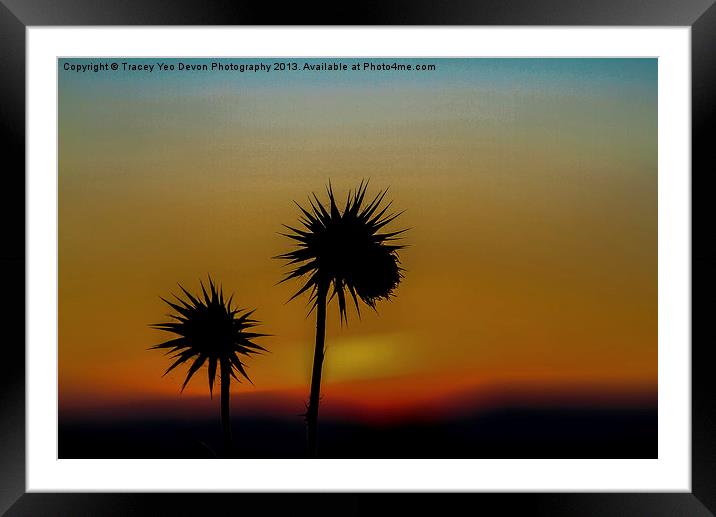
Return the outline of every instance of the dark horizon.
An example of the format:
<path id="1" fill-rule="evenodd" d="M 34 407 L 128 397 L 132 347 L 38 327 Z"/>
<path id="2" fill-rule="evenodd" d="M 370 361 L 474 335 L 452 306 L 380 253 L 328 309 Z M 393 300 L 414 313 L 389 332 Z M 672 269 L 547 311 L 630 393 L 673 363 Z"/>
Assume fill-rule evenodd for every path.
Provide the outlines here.
<path id="1" fill-rule="evenodd" d="M 409 458 L 540 458 L 544 457 L 621 458 L 656 458 L 658 450 L 657 392 L 653 391 L 606 395 L 562 392 L 558 394 L 512 393 L 504 391 L 487 400 L 473 390 L 438 400 L 432 407 L 383 409 L 363 408 L 328 395 L 323 401 L 320 427 L 321 457 L 341 458 L 362 457 Z M 199 396 L 178 396 L 173 399 L 149 398 L 128 403 L 109 404 L 92 408 L 60 409 L 58 437 L 60 458 L 109 458 L 118 457 L 163 458 L 179 457 L 198 458 L 221 457 L 221 432 L 218 425 L 219 399 Z M 306 451 L 306 427 L 301 415 L 306 393 L 296 392 L 290 394 L 260 393 L 242 393 L 232 398 L 232 423 L 236 457 L 269 458 L 303 458 Z"/>
<path id="2" fill-rule="evenodd" d="M 474 412 L 437 421 L 405 421 L 398 423 L 365 423 L 357 420 L 323 417 L 319 427 L 321 446 L 320 457 L 335 458 L 602 458 L 656 458 L 658 453 L 658 412 L 656 406 L 588 407 L 551 406 L 543 407 L 513 406 Z M 59 458 L 202 458 L 221 457 L 221 434 L 216 415 L 199 417 L 168 415 L 133 417 L 109 414 L 99 420 L 78 416 L 61 418 L 58 427 Z M 306 453 L 305 424 L 300 416 L 237 415 L 232 418 L 236 458 L 304 458 Z"/>

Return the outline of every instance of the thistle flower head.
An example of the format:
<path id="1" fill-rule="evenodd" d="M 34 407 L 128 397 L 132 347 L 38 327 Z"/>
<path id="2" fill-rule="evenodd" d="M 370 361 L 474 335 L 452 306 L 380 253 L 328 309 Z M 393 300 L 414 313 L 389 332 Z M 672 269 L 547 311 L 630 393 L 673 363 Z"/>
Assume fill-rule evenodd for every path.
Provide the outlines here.
<path id="1" fill-rule="evenodd" d="M 302 214 L 300 221 L 302 228 L 286 227 L 291 233 L 284 235 L 296 242 L 296 248 L 277 257 L 286 260 L 292 268 L 282 281 L 302 277 L 307 280 L 291 299 L 310 291 L 310 302 L 314 308 L 320 288 L 325 289 L 327 294 L 332 286 L 331 298 L 338 297 L 341 322 L 346 318 L 346 291 L 350 294 L 359 312 L 358 298 L 374 310 L 377 301 L 390 298 L 403 277 L 397 252 L 405 246 L 394 243 L 405 230 L 385 232 L 384 228 L 402 213 L 389 213 L 392 202 L 382 205 L 388 189 L 378 193 L 371 201 L 366 202 L 367 182 L 362 181 L 356 190 L 348 193 L 344 208 L 340 210 L 330 183 L 327 188 L 328 202 L 325 206 L 314 193 L 309 200 L 310 208 L 305 208 L 296 203 Z"/>
<path id="2" fill-rule="evenodd" d="M 246 372 L 241 356 L 245 357 L 267 350 L 252 341 L 256 338 L 267 335 L 251 331 L 259 322 L 251 317 L 254 312 L 232 307 L 233 295 L 225 301 L 222 286 L 217 286 L 209 276 L 209 292 L 200 281 L 202 294 L 195 296 L 181 286 L 179 286 L 186 298 L 174 297 L 176 301 L 161 299 L 176 312 L 168 316 L 174 321 L 149 325 L 153 328 L 174 334 L 178 337 L 151 347 L 151 349 L 165 349 L 174 361 L 164 374 L 165 375 L 183 363 L 191 364 L 182 387 L 183 392 L 191 377 L 207 362 L 210 393 L 212 393 L 218 363 L 224 362 L 229 366 L 229 374 L 238 381 L 235 371 L 251 382 Z"/>

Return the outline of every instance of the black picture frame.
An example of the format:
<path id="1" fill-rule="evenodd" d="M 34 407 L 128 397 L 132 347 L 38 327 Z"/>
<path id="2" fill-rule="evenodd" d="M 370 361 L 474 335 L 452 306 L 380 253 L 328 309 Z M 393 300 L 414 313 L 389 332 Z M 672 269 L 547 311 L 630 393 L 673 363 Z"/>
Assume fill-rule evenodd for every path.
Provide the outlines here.
<path id="1" fill-rule="evenodd" d="M 267 2 L 164 0 L 0 0 L 0 126 L 3 132 L 2 149 L 3 192 L 0 258 L 3 268 L 2 325 L 3 331 L 0 388 L 0 510 L 10 515 L 200 515 L 221 508 L 234 513 L 337 515 L 380 514 L 399 504 L 401 514 L 471 509 L 478 513 L 498 511 L 500 515 L 540 515 L 701 516 L 716 514 L 716 405 L 712 397 L 716 390 L 716 376 L 711 372 L 708 350 L 711 345 L 704 332 L 709 312 L 708 293 L 714 293 L 714 240 L 705 231 L 709 191 L 706 187 L 712 153 L 707 131 L 716 121 L 716 7 L 713 0 L 503 0 L 434 2 L 430 0 L 371 0 L 337 7 L 338 3 L 296 3 L 278 6 Z M 377 494 L 233 494 L 25 493 L 25 350 L 25 30 L 27 26 L 128 25 L 462 25 L 691 26 L 692 120 L 692 491 L 688 493 L 600 493 L 450 494 Z"/>

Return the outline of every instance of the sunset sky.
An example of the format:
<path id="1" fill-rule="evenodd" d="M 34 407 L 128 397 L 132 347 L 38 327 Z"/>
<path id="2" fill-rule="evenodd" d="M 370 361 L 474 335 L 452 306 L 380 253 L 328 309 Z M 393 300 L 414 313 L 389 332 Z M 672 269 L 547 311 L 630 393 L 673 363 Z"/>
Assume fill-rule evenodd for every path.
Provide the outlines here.
<path id="1" fill-rule="evenodd" d="M 292 416 L 301 411 L 308 394 L 315 325 L 304 298 L 285 303 L 300 284 L 277 284 L 286 269 L 272 257 L 290 249 L 291 242 L 280 234 L 283 224 L 295 224 L 300 213 L 292 201 L 304 202 L 313 190 L 324 200 L 328 179 L 341 199 L 364 178 L 370 178 L 369 195 L 389 186 L 395 208 L 406 210 L 392 228 L 409 227 L 401 257 L 406 273 L 395 298 L 340 325 L 337 306 L 329 306 L 322 400 L 329 413 L 349 412 L 367 419 L 431 408 L 436 412 L 479 403 L 566 401 L 585 403 L 641 400 L 655 394 L 657 379 L 657 60 L 646 59 L 435 59 L 436 72 L 72 72 L 59 69 L 59 387 L 61 412 L 93 412 L 113 408 L 183 408 L 213 412 L 219 397 L 210 402 L 205 371 L 195 376 L 182 396 L 179 392 L 186 370 L 178 369 L 162 378 L 169 359 L 148 347 L 169 337 L 147 325 L 168 320 L 160 297 L 178 292 L 177 282 L 193 292 L 210 273 L 242 307 L 256 308 L 270 353 L 249 359 L 249 373 L 255 384 L 233 384 L 234 403 L 261 412 Z"/>

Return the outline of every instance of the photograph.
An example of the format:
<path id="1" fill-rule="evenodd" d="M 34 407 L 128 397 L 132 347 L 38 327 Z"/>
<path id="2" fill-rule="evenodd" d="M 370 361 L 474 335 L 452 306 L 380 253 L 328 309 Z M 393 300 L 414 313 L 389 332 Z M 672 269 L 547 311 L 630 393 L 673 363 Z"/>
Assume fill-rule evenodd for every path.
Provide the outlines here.
<path id="1" fill-rule="evenodd" d="M 59 459 L 164 458 L 515 458 L 658 459 L 658 264 L 658 58 L 475 58 L 329 57 L 183 58 L 61 57 L 57 59 L 57 360 L 57 443 Z"/>

